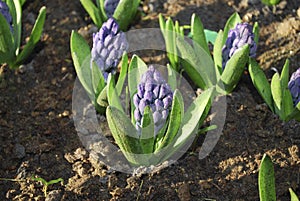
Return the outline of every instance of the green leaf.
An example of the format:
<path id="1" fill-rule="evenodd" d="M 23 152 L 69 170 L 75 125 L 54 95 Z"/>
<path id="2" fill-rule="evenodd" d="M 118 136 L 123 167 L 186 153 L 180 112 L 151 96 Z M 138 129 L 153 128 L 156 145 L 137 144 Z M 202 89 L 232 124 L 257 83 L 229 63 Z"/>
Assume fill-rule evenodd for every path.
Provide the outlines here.
<path id="1" fill-rule="evenodd" d="M 10 30 L 9 26 L 6 20 L 2 14 L 0 12 L 0 64 L 5 63 L 9 63 L 13 62 L 14 56 L 13 41 L 13 37 Z"/>
<path id="2" fill-rule="evenodd" d="M 96 26 L 100 28 L 101 27 L 103 22 L 100 15 L 100 11 L 91 0 L 80 0 L 80 1 L 82 5 L 89 15 L 94 23 L 95 23 Z"/>
<path id="3" fill-rule="evenodd" d="M 44 6 L 40 9 L 39 14 L 36 20 L 30 36 L 29 40 L 22 51 L 17 57 L 17 58 L 16 64 L 18 65 L 25 61 L 24 60 L 28 58 L 28 57 L 32 52 L 35 46 L 38 42 L 40 39 L 42 33 L 45 20 L 46 16 L 46 6 L 45 8 Z"/>
<path id="4" fill-rule="evenodd" d="M 275 181 L 274 170 L 273 164 L 270 158 L 267 154 L 264 154 L 264 155 L 261 162 L 259 171 L 258 180 L 259 191 L 260 201 L 276 201 Z"/>
<path id="5" fill-rule="evenodd" d="M 294 119 L 300 122 L 300 102 L 295 106 L 297 107 L 294 107 L 291 113 L 286 117 L 285 121 L 290 121 L 288 120 Z"/>
<path id="6" fill-rule="evenodd" d="M 138 84 L 139 84 L 141 77 L 147 70 L 148 69 L 146 64 L 144 63 L 142 59 L 141 59 L 136 55 L 134 55 L 130 63 L 128 73 L 128 81 L 130 96 L 131 97 L 136 93 Z"/>
<path id="7" fill-rule="evenodd" d="M 210 50 L 209 52 L 208 44 L 206 38 L 206 36 L 204 30 L 203 25 L 199 17 L 195 14 L 193 14 L 191 18 L 191 33 L 192 35 L 193 43 L 195 42 L 199 45 L 206 51 L 209 56 L 210 54 Z"/>
<path id="8" fill-rule="evenodd" d="M 259 38 L 259 27 L 257 22 L 255 22 L 253 27 L 254 39 L 255 42 L 258 46 Z"/>
<path id="9" fill-rule="evenodd" d="M 21 42 L 22 21 L 22 8 L 19 0 L 7 0 L 6 2 L 9 8 L 11 16 L 12 16 L 13 20 L 13 26 L 14 48 L 14 54 L 17 56 L 19 54 L 19 50 Z"/>
<path id="10" fill-rule="evenodd" d="M 262 3 L 269 6 L 276 5 L 282 0 L 261 0 Z"/>
<path id="11" fill-rule="evenodd" d="M 291 201 L 299 201 L 299 200 L 297 196 L 292 189 L 293 188 L 289 188 L 290 195 L 291 199 Z"/>
<path id="12" fill-rule="evenodd" d="M 284 118 L 285 118 L 290 114 L 291 114 L 294 108 L 293 103 L 292 96 L 289 89 L 288 90 L 289 74 L 289 60 L 287 59 L 283 67 L 281 74 L 280 80 L 281 84 L 281 88 L 283 95 L 282 102 L 283 100 L 282 106 L 284 109 Z"/>
<path id="13" fill-rule="evenodd" d="M 184 60 L 183 65 L 184 69 L 188 74 L 195 84 L 202 89 L 206 89 L 208 87 L 213 85 L 215 78 L 214 66 L 213 62 L 211 58 L 200 46 L 196 45 L 194 50 L 183 38 L 179 37 L 177 37 L 177 46 L 181 53 L 181 58 Z M 191 65 L 186 65 L 185 66 L 186 62 L 190 64 Z"/>
<path id="14" fill-rule="evenodd" d="M 196 134 L 194 132 L 198 125 L 198 123 L 207 105 L 211 98 L 214 88 L 211 88 L 206 90 L 195 99 L 189 107 L 185 114 L 184 114 L 180 129 L 179 129 L 176 141 L 174 145 L 174 151 L 178 150 L 179 149 L 189 140 L 191 136 Z"/>
<path id="15" fill-rule="evenodd" d="M 180 82 L 178 81 L 177 80 L 177 79 L 175 71 L 169 64 L 167 64 L 168 76 L 168 83 L 172 90 L 175 91 L 176 87 L 177 89 L 177 82 Z M 178 83 L 179 86 L 181 84 L 179 83 Z"/>
<path id="16" fill-rule="evenodd" d="M 71 34 L 70 43 L 71 53 L 76 73 L 81 83 L 87 92 L 90 98 L 94 99 L 93 86 L 92 87 L 91 76 L 90 63 L 91 57 L 90 53 L 91 51 L 89 46 L 85 40 L 81 35 L 74 31 L 73 30 Z"/>
<path id="17" fill-rule="evenodd" d="M 216 39 L 218 35 L 218 33 L 214 31 L 210 30 L 204 29 L 204 32 L 207 42 L 210 42 L 213 46 L 215 43 Z"/>
<path id="18" fill-rule="evenodd" d="M 170 61 L 172 67 L 177 71 L 178 71 L 177 61 L 177 56 L 176 39 L 176 34 L 177 36 L 174 26 L 174 24 L 171 18 L 168 18 L 166 22 L 165 38 L 166 48 L 167 54 Z"/>
<path id="19" fill-rule="evenodd" d="M 162 149 L 167 146 L 174 143 L 174 140 L 178 133 L 178 131 L 181 125 L 182 120 L 184 113 L 184 104 L 183 99 L 181 93 L 177 90 L 175 90 L 173 97 L 172 106 L 171 111 L 169 117 L 169 124 L 166 132 L 165 135 L 159 145 L 160 146 L 155 146 L 157 147 L 155 151 L 156 152 L 160 151 Z"/>
<path id="20" fill-rule="evenodd" d="M 91 62 L 92 66 L 92 74 L 91 72 L 92 77 L 92 81 L 93 91 L 95 95 L 96 100 L 98 96 L 105 86 L 105 81 L 102 73 L 97 65 L 94 61 Z"/>
<path id="21" fill-rule="evenodd" d="M 139 7 L 140 0 L 123 0 L 121 1 L 120 1 L 113 15 L 113 16 L 117 21 L 121 30 L 126 31 L 129 25 L 135 16 L 137 11 L 138 5 Z"/>
<path id="22" fill-rule="evenodd" d="M 128 65 L 128 56 L 126 52 L 124 52 L 122 58 L 121 63 L 121 67 L 120 74 L 118 78 L 117 84 L 116 85 L 116 89 L 119 96 L 121 95 L 124 83 L 127 75 Z"/>
<path id="23" fill-rule="evenodd" d="M 114 75 L 113 77 L 111 73 L 108 75 L 107 84 L 107 97 L 109 105 L 114 107 L 120 111 L 124 112 L 121 102 L 116 90 L 114 80 Z"/>
<path id="24" fill-rule="evenodd" d="M 274 108 L 273 101 L 270 84 L 269 83 L 263 71 L 260 67 L 259 65 L 254 59 L 250 58 L 249 60 L 249 64 L 250 63 L 248 68 L 250 76 L 252 80 L 253 84 L 259 93 L 271 110 L 273 112 L 274 112 Z"/>
<path id="25" fill-rule="evenodd" d="M 99 108 L 100 111 L 97 111 L 102 114 L 103 114 L 103 111 L 104 113 L 106 108 L 109 104 L 108 105 L 107 89 L 107 84 L 100 92 L 100 94 L 98 96 L 96 101 L 99 106 L 104 108 Z"/>
<path id="26" fill-rule="evenodd" d="M 112 106 L 108 106 L 106 111 L 107 121 L 112 134 L 116 142 L 124 154 L 128 153 L 141 154 L 142 152 L 139 139 L 137 132 L 135 128 L 132 124 L 130 120 L 123 112 Z M 129 159 L 127 158 L 130 162 L 130 157 Z"/>
<path id="27" fill-rule="evenodd" d="M 165 39 L 165 34 L 166 24 L 164 19 L 161 13 L 159 15 L 159 21 L 160 29 Z"/>
<path id="28" fill-rule="evenodd" d="M 241 22 L 241 19 L 239 15 L 238 16 L 238 12 L 237 14 L 236 12 L 232 14 L 227 21 L 225 25 L 223 37 L 222 43 L 222 47 L 224 45 L 227 39 L 229 30 L 235 28 L 236 24 Z"/>
<path id="29" fill-rule="evenodd" d="M 154 138 L 154 124 L 153 115 L 150 107 L 148 106 L 146 106 L 144 110 L 144 113 L 141 124 L 142 128 L 141 129 L 140 143 L 141 145 L 142 153 L 145 154 L 153 153 L 154 143 L 155 139 Z"/>
<path id="30" fill-rule="evenodd" d="M 271 90 L 274 102 L 274 106 L 275 112 L 278 116 L 279 114 L 280 119 L 284 120 L 285 118 L 285 112 L 283 106 L 283 93 L 281 84 L 280 79 L 279 73 L 275 73 L 272 78 L 271 85 Z"/>
<path id="31" fill-rule="evenodd" d="M 218 34 L 216 38 L 213 50 L 213 56 L 215 65 L 215 69 L 218 74 L 220 75 L 222 72 L 222 49 L 223 45 L 222 42 L 223 36 L 223 32 L 221 29 L 218 33 Z"/>
<path id="32" fill-rule="evenodd" d="M 249 58 L 249 46 L 250 45 L 246 44 L 241 49 L 234 53 L 234 54 L 229 60 L 226 64 L 226 65 L 221 76 L 221 79 L 224 85 L 226 93 L 231 93 L 238 83 L 244 71 L 245 67 L 246 64 Z"/>

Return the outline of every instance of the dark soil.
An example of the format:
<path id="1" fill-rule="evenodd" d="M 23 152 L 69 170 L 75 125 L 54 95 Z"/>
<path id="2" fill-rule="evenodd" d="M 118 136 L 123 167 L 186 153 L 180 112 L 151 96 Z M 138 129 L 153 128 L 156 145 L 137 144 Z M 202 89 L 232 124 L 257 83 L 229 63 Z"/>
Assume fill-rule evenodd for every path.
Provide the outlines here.
<path id="1" fill-rule="evenodd" d="M 266 107 L 246 74 L 234 92 L 227 96 L 227 115 L 221 138 L 213 150 L 206 158 L 199 160 L 198 153 L 202 145 L 196 142 L 176 163 L 155 173 L 136 176 L 114 171 L 108 167 L 93 160 L 83 146 L 74 127 L 72 116 L 72 92 L 76 76 L 70 53 L 69 42 L 71 30 L 79 30 L 91 42 L 90 37 L 95 28 L 79 1 L 54 0 L 46 1 L 28 0 L 23 8 L 23 41 L 28 37 L 39 9 L 44 4 L 47 8 L 47 15 L 42 42 L 30 60 L 15 72 L 2 65 L 4 79 L 1 83 L 0 100 L 0 200 L 203 200 L 259 200 L 257 180 L 259 164 L 264 153 L 268 153 L 272 158 L 275 168 L 277 200 L 290 200 L 288 188 L 292 188 L 300 196 L 300 161 L 299 157 L 300 139 L 300 123 L 293 121 L 284 123 Z M 200 16 L 205 28 L 216 31 L 223 28 L 228 17 L 235 11 L 239 13 L 244 21 L 252 22 L 257 21 L 260 27 L 260 39 L 257 59 L 269 77 L 272 75 L 271 66 L 281 70 L 286 58 L 290 58 L 290 73 L 300 67 L 300 1 L 296 0 L 282 1 L 277 7 L 266 7 L 257 0 L 228 1 L 222 0 L 172 0 L 145 1 L 141 7 L 146 15 L 136 20 L 131 29 L 151 27 L 158 27 L 158 12 L 179 20 L 181 24 L 188 24 L 192 13 L 196 13 Z M 32 178 L 42 177 L 47 181 L 62 178 L 65 182 L 48 185 L 46 198 L 41 183 Z"/>

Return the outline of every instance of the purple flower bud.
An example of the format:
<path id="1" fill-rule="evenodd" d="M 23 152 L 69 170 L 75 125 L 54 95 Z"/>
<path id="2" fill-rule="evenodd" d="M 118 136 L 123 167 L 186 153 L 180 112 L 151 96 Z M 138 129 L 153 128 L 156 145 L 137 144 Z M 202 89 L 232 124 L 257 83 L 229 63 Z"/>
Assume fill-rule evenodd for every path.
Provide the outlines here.
<path id="1" fill-rule="evenodd" d="M 163 126 L 168 116 L 172 103 L 173 93 L 170 87 L 166 82 L 161 75 L 158 70 L 156 70 L 153 66 L 149 66 L 149 69 L 142 75 L 141 80 L 137 87 L 138 88 L 137 93 L 133 97 L 133 102 L 135 106 L 134 117 L 135 117 L 137 129 L 140 130 L 139 126 L 141 125 L 142 118 L 143 117 L 139 118 L 139 114 L 144 115 L 144 109 L 147 105 L 150 106 L 151 110 L 153 114 L 153 118 L 155 127 L 155 136 Z"/>
<path id="2" fill-rule="evenodd" d="M 9 26 L 11 31 L 13 31 L 12 24 L 13 24 L 12 17 L 10 13 L 8 5 L 4 2 L 0 0 L 0 13 L 3 15 L 7 22 Z"/>
<path id="3" fill-rule="evenodd" d="M 295 71 L 292 75 L 288 84 L 288 87 L 291 93 L 294 105 L 295 107 L 300 101 L 300 68 L 298 68 L 297 71 Z"/>
<path id="4" fill-rule="evenodd" d="M 124 51 L 127 51 L 128 47 L 128 43 L 126 39 L 125 33 L 120 31 L 117 22 L 113 18 L 109 18 L 102 26 L 99 31 L 93 35 L 93 45 L 91 53 L 92 57 L 92 61 L 94 61 L 102 72 L 106 82 L 109 73 L 115 73 L 121 57 Z"/>
<path id="5" fill-rule="evenodd" d="M 120 1 L 121 0 L 105 0 L 104 3 L 104 7 L 107 17 L 112 17 Z"/>
<path id="6" fill-rule="evenodd" d="M 222 49 L 222 68 L 224 69 L 228 61 L 234 54 L 234 53 L 246 44 L 249 44 L 250 48 L 250 52 L 249 56 L 253 58 L 257 55 L 256 54 L 257 45 L 254 39 L 255 36 L 253 32 L 253 27 L 247 23 L 238 23 L 234 29 L 229 30 L 227 39 Z"/>

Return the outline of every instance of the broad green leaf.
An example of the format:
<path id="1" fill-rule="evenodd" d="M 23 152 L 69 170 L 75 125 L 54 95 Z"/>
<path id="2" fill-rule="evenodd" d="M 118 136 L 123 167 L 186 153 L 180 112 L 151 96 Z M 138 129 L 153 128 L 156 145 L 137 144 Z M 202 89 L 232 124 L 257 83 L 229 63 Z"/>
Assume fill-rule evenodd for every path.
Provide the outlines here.
<path id="1" fill-rule="evenodd" d="M 276 5 L 282 0 L 261 0 L 262 3 L 269 6 Z"/>
<path id="2" fill-rule="evenodd" d="M 283 96 L 283 100 L 282 98 L 283 104 L 282 102 L 283 106 L 282 106 L 284 109 L 284 118 L 286 118 L 293 110 L 293 103 L 292 96 L 289 89 L 288 90 L 289 74 L 289 60 L 287 59 L 284 65 L 282 70 L 280 79 L 281 83 L 282 90 Z"/>
<path id="3" fill-rule="evenodd" d="M 110 73 L 107 80 L 107 97 L 109 105 L 114 107 L 120 111 L 124 112 L 121 102 L 116 90 L 114 80 L 114 76 Z"/>
<path id="4" fill-rule="evenodd" d="M 127 152 L 128 153 L 141 154 L 142 152 L 139 139 L 137 132 L 135 128 L 132 124 L 130 120 L 123 112 L 112 106 L 108 106 L 106 112 L 107 121 L 112 134 L 116 142 L 124 154 Z"/>
<path id="5" fill-rule="evenodd" d="M 222 42 L 223 36 L 223 32 L 224 31 L 220 30 L 217 35 L 213 49 L 213 55 L 215 66 L 216 73 L 220 74 L 218 75 L 220 76 L 222 72 L 222 49 L 223 45 Z M 217 77 L 218 79 L 218 76 Z"/>
<path id="6" fill-rule="evenodd" d="M 105 85 L 105 81 L 102 73 L 97 65 L 94 61 L 91 61 L 92 69 L 92 74 L 91 72 L 93 90 L 96 99 L 103 89 Z"/>
<path id="7" fill-rule="evenodd" d="M 134 55 L 130 63 L 128 73 L 128 81 L 130 96 L 131 97 L 136 93 L 138 84 L 139 84 L 141 77 L 147 70 L 148 69 L 146 64 L 144 63 L 142 59 L 141 59 L 136 55 Z"/>
<path id="8" fill-rule="evenodd" d="M 191 18 L 191 33 L 192 35 L 193 43 L 195 42 L 200 46 L 206 51 L 209 56 L 210 54 L 210 53 L 204 30 L 203 25 L 199 17 L 195 14 L 193 14 Z"/>
<path id="9" fill-rule="evenodd" d="M 150 107 L 148 106 L 146 106 L 144 110 L 144 113 L 141 124 L 142 128 L 141 129 L 140 143 L 141 145 L 142 153 L 145 154 L 153 153 L 154 143 L 155 139 L 154 138 L 155 133 L 154 128 L 154 124 L 153 115 Z"/>
<path id="10" fill-rule="evenodd" d="M 91 51 L 89 46 L 85 40 L 81 35 L 74 31 L 72 31 L 71 37 L 70 39 L 71 53 L 76 73 L 81 83 L 87 92 L 89 96 L 89 97 L 93 97 L 93 91 L 91 79 L 91 74 L 90 65 L 91 57 L 90 53 Z"/>
<path id="11" fill-rule="evenodd" d="M 259 191 L 260 201 L 276 201 L 275 181 L 274 170 L 273 164 L 270 158 L 267 154 L 264 154 L 264 155 L 261 162 L 259 171 L 258 180 Z"/>
<path id="12" fill-rule="evenodd" d="M 113 15 L 113 16 L 117 21 L 121 30 L 126 31 L 129 25 L 135 16 L 137 11 L 138 5 L 139 7 L 140 0 L 123 0 L 121 1 L 120 1 Z"/>
<path id="13" fill-rule="evenodd" d="M 19 0 L 6 0 L 7 4 L 10 10 L 10 13 L 13 19 L 13 26 L 14 48 L 14 54 L 17 56 L 19 54 L 19 50 L 21 42 L 22 21 L 22 8 Z"/>
<path id="14" fill-rule="evenodd" d="M 290 195 L 291 199 L 291 201 L 299 201 L 299 199 L 292 189 L 293 188 L 289 188 Z"/>
<path id="15" fill-rule="evenodd" d="M 294 119 L 300 122 L 300 101 L 294 108 L 290 114 L 285 118 L 285 121 L 290 121 L 288 120 Z"/>
<path id="16" fill-rule="evenodd" d="M 245 67 L 246 64 L 249 58 L 249 45 L 247 44 L 248 45 L 244 45 L 241 49 L 234 53 L 234 54 L 229 60 L 226 64 L 226 65 L 221 76 L 221 81 L 223 82 L 226 92 L 228 93 L 232 92 L 238 83 L 244 71 Z"/>
<path id="17" fill-rule="evenodd" d="M 241 19 L 239 15 L 237 14 L 239 13 L 235 13 L 231 15 L 227 21 L 225 25 L 223 38 L 222 41 L 222 46 L 224 45 L 227 39 L 229 30 L 235 28 L 236 24 L 241 22 Z"/>
<path id="18" fill-rule="evenodd" d="M 93 22 L 94 22 L 96 26 L 100 28 L 101 27 L 103 22 L 100 15 L 100 11 L 95 5 L 92 0 L 80 0 L 81 3 L 84 8 L 91 18 Z"/>
<path id="19" fill-rule="evenodd" d="M 155 151 L 156 152 L 160 151 L 160 150 L 169 145 L 175 143 L 173 142 L 176 137 L 178 133 L 178 131 L 181 125 L 183 114 L 184 116 L 184 104 L 182 96 L 178 90 L 175 90 L 173 97 L 172 106 L 171 111 L 169 117 L 169 123 L 168 128 L 160 144 Z"/>
<path id="20" fill-rule="evenodd" d="M 116 89 L 119 96 L 121 95 L 124 83 L 127 75 L 128 65 L 128 56 L 126 52 L 124 52 L 121 60 L 121 68 L 120 72 L 116 86 Z"/>
<path id="21" fill-rule="evenodd" d="M 32 52 L 35 46 L 38 42 L 40 39 L 42 33 L 45 20 L 46 16 L 46 7 L 42 7 L 39 12 L 39 14 L 36 20 L 30 36 L 29 40 L 22 51 L 17 57 L 17 58 L 16 64 L 18 65 L 25 61 L 24 60 L 28 58 L 28 57 Z"/>
<path id="22" fill-rule="evenodd" d="M 282 70 L 280 78 L 282 87 L 284 88 L 288 86 L 289 78 L 289 62 L 288 58 L 285 62 L 285 63 Z"/>
<path id="23" fill-rule="evenodd" d="M 167 54 L 170 61 L 172 67 L 177 71 L 178 71 L 177 64 L 177 56 L 176 39 L 176 34 L 177 36 L 174 26 L 174 24 L 171 18 L 168 18 L 166 22 L 165 38 L 166 48 Z"/>
<path id="24" fill-rule="evenodd" d="M 175 151 L 181 148 L 181 146 L 185 144 L 185 142 L 189 140 L 189 138 L 196 134 L 194 132 L 198 125 L 198 123 L 207 105 L 211 98 L 214 88 L 211 88 L 206 90 L 195 99 L 184 114 L 180 129 L 179 129 L 176 141 L 174 145 L 174 151 Z"/>
<path id="25" fill-rule="evenodd" d="M 5 63 L 9 63 L 10 65 L 13 61 L 14 57 L 13 40 L 13 37 L 10 30 L 9 26 L 6 20 L 2 14 L 0 12 L 0 64 Z"/>
<path id="26" fill-rule="evenodd" d="M 168 64 L 167 63 L 168 77 L 168 83 L 173 91 L 175 91 L 176 87 L 177 89 L 177 82 L 179 82 L 179 80 L 177 80 L 176 74 L 174 69 L 172 69 L 172 67 Z M 181 84 L 179 83 L 178 83 L 179 86 Z"/>
<path id="27" fill-rule="evenodd" d="M 217 32 L 205 29 L 204 28 L 204 32 L 207 42 L 210 42 L 213 46 L 215 43 L 216 39 L 218 35 L 218 34 Z"/>
<path id="28" fill-rule="evenodd" d="M 252 80 L 253 84 L 259 93 L 271 110 L 273 113 L 274 111 L 273 100 L 272 96 L 271 89 L 270 85 L 263 71 L 260 67 L 259 65 L 254 59 L 250 58 L 249 60 L 249 64 L 250 63 L 248 68 L 250 76 Z"/>
<path id="29" fill-rule="evenodd" d="M 259 27 L 257 22 L 255 22 L 253 28 L 253 32 L 255 37 L 254 38 L 255 43 L 258 45 L 259 39 Z"/>
<path id="30" fill-rule="evenodd" d="M 107 85 L 105 86 L 104 87 L 100 93 L 97 98 L 97 101 L 98 105 L 104 108 L 105 108 L 110 104 L 108 104 L 107 89 Z"/>
<path id="31" fill-rule="evenodd" d="M 159 15 L 159 21 L 160 29 L 164 37 L 165 37 L 166 22 L 165 21 L 161 13 Z"/>
<path id="32" fill-rule="evenodd" d="M 181 55 L 182 60 L 186 61 L 182 63 L 185 64 L 185 62 L 189 63 L 191 65 L 183 65 L 184 69 L 188 74 L 193 81 L 202 89 L 206 89 L 208 87 L 212 85 L 215 79 L 214 67 L 213 62 L 210 56 L 199 46 L 195 46 L 194 50 L 183 38 L 179 37 L 177 37 L 177 42 L 178 50 L 179 48 Z M 203 79 L 198 79 L 201 77 Z"/>
<path id="33" fill-rule="evenodd" d="M 274 102 L 274 106 L 275 112 L 278 116 L 279 114 L 280 119 L 284 120 L 285 118 L 284 113 L 285 115 L 285 112 L 283 106 L 283 95 L 284 95 L 282 90 L 279 73 L 275 73 L 272 78 L 271 83 L 271 90 Z"/>

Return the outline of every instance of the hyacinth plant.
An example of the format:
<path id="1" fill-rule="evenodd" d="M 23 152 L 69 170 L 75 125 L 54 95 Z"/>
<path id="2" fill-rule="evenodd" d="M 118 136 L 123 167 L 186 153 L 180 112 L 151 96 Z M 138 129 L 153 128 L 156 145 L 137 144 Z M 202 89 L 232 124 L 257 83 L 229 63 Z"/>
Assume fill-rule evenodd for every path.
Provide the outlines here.
<path id="1" fill-rule="evenodd" d="M 257 90 L 271 110 L 273 112 L 278 115 L 281 120 L 286 121 L 293 119 L 300 121 L 300 69 L 293 73 L 289 80 L 289 60 L 286 60 L 282 70 L 281 75 L 277 71 L 272 78 L 271 83 L 267 80 L 266 76 L 263 71 L 259 65 L 254 59 L 250 59 L 249 72 L 253 83 Z"/>
<path id="2" fill-rule="evenodd" d="M 80 1 L 82 5 L 89 15 L 96 26 L 100 28 L 101 27 L 103 22 L 107 21 L 109 17 L 110 18 L 113 17 L 118 23 L 121 30 L 125 31 L 128 27 L 132 20 L 133 20 L 137 13 L 137 9 L 140 3 L 140 0 L 96 0 L 96 4 L 94 4 L 92 0 L 80 0 Z"/>
<path id="3" fill-rule="evenodd" d="M 104 113 L 107 105 L 106 96 L 106 87 L 108 75 L 109 73 L 116 74 L 121 57 L 125 64 L 128 60 L 126 52 L 128 48 L 128 43 L 124 32 L 120 31 L 118 24 L 113 18 L 109 18 L 107 22 L 104 23 L 98 32 L 93 34 L 93 44 L 92 51 L 84 38 L 76 32 L 72 31 L 70 44 L 72 57 L 77 75 L 80 81 L 96 109 L 99 113 Z M 118 81 L 119 85 L 122 85 L 122 77 L 127 70 L 127 66 L 122 67 Z"/>
<path id="4" fill-rule="evenodd" d="M 162 32 L 166 42 L 166 49 L 170 52 L 168 56 L 171 64 L 176 70 L 179 70 L 181 65 L 183 69 L 197 86 L 202 89 L 206 89 L 212 86 L 217 86 L 218 93 L 227 94 L 231 92 L 236 86 L 241 77 L 250 57 L 255 57 L 258 40 L 258 26 L 256 22 L 253 27 L 247 23 L 242 23 L 240 16 L 235 12 L 227 21 L 224 30 L 220 30 L 217 35 L 215 32 L 204 29 L 200 18 L 193 14 L 191 20 L 191 26 L 179 26 L 178 22 L 173 23 L 170 19 L 165 22 L 161 16 L 160 19 L 160 24 Z M 190 28 L 189 38 L 192 40 L 189 43 L 183 36 L 183 31 L 185 27 Z M 208 45 L 209 42 L 214 45 L 212 58 Z"/>
<path id="5" fill-rule="evenodd" d="M 4 1 L 0 0 L 0 30 L 1 34 L 0 41 L 0 64 L 7 63 L 11 69 L 15 69 L 19 67 L 30 55 L 34 49 L 35 45 L 37 44 L 40 39 L 42 32 L 44 23 L 46 16 L 46 8 L 42 7 L 39 12 L 38 16 L 33 27 L 31 34 L 28 41 L 25 45 L 21 52 L 20 50 L 21 42 L 21 34 L 22 26 L 21 22 L 22 18 L 22 5 L 26 1 L 14 0 L 8 0 Z"/>
<path id="6" fill-rule="evenodd" d="M 157 69 L 152 66 L 148 67 L 140 58 L 134 55 L 128 67 L 128 71 L 126 91 L 125 103 L 120 100 L 120 88 L 114 84 L 113 74 L 109 74 L 108 83 L 107 94 L 109 105 L 106 110 L 106 114 L 109 127 L 116 142 L 126 158 L 132 166 L 149 166 L 159 164 L 171 158 L 175 155 L 179 153 L 182 148 L 187 145 L 187 142 L 195 137 L 195 132 L 204 120 L 207 114 L 205 110 L 209 104 L 211 96 L 213 92 L 213 88 L 205 91 L 193 101 L 186 111 L 184 111 L 184 104 L 182 96 L 176 86 L 176 76 L 173 69 L 168 65 L 167 69 L 169 77 L 166 81 Z"/>
<path id="7" fill-rule="evenodd" d="M 259 168 L 258 181 L 259 193 L 260 201 L 275 201 L 276 199 L 275 179 L 274 168 L 274 166 L 270 157 L 266 154 L 264 154 Z M 293 188 L 289 188 L 290 195 L 291 201 L 299 201 L 298 197 L 292 189 Z"/>

